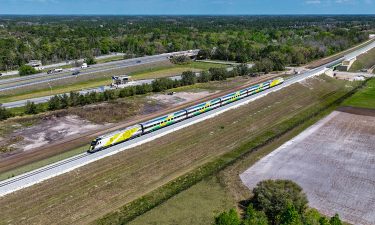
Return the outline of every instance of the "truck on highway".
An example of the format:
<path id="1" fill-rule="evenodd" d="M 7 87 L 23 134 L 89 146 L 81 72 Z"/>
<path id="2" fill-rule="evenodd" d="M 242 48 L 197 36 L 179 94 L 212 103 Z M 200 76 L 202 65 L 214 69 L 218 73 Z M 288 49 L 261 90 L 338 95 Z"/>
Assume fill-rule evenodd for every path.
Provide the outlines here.
<path id="1" fill-rule="evenodd" d="M 63 71 L 63 69 L 61 68 L 55 68 L 57 69 L 49 70 L 48 69 L 47 74 L 58 73 Z"/>
<path id="2" fill-rule="evenodd" d="M 87 63 L 83 63 L 81 67 L 82 68 L 87 68 L 88 67 Z"/>

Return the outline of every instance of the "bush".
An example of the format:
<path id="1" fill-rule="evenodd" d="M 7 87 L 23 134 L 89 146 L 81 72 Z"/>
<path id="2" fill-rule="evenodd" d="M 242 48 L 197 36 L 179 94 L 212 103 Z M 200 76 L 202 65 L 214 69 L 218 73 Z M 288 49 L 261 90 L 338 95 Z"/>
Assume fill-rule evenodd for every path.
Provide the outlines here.
<path id="1" fill-rule="evenodd" d="M 38 73 L 37 72 L 37 71 L 34 67 L 27 65 L 22 65 L 19 69 L 19 74 L 20 76 L 24 76 L 34 74 Z"/>
<path id="2" fill-rule="evenodd" d="M 178 65 L 187 64 L 191 62 L 191 61 L 190 57 L 183 55 L 179 56 L 176 56 L 172 57 L 170 61 L 175 64 L 180 64 Z"/>
<path id="3" fill-rule="evenodd" d="M 27 101 L 26 105 L 25 106 L 25 114 L 37 114 L 38 112 L 37 107 L 34 102 Z"/>
<path id="4" fill-rule="evenodd" d="M 197 78 L 194 72 L 190 71 L 186 71 L 182 73 L 181 78 L 181 85 L 183 86 L 188 85 L 192 85 L 196 83 L 197 82 Z"/>
<path id="5" fill-rule="evenodd" d="M 227 70 L 224 68 L 210 68 L 209 71 L 211 75 L 211 80 L 215 81 L 226 80 L 227 76 Z"/>
<path id="6" fill-rule="evenodd" d="M 202 71 L 198 77 L 197 78 L 197 82 L 201 83 L 205 83 L 210 81 L 211 79 L 211 74 L 207 71 Z"/>
<path id="7" fill-rule="evenodd" d="M 13 114 L 11 112 L 1 105 L 1 102 L 0 104 L 0 120 L 5 120 L 13 116 Z"/>
<path id="8" fill-rule="evenodd" d="M 175 85 L 175 81 L 169 78 L 161 78 L 153 81 L 151 85 L 154 92 L 158 92 L 165 91 L 165 90 L 173 88 Z"/>
<path id="9" fill-rule="evenodd" d="M 58 95 L 56 95 L 51 98 L 49 100 L 47 104 L 48 104 L 48 110 L 53 111 L 51 110 L 56 110 L 61 108 L 60 104 L 60 100 Z"/>
<path id="10" fill-rule="evenodd" d="M 256 187 L 253 190 L 254 196 L 252 200 L 256 209 L 264 211 L 269 219 L 273 222 L 277 222 L 278 218 L 284 213 L 284 210 L 288 208 L 288 204 L 292 204 L 292 206 L 299 214 L 303 214 L 307 206 L 308 201 L 306 196 L 303 192 L 301 187 L 295 183 L 291 181 L 287 180 L 267 180 L 258 183 Z"/>
<path id="11" fill-rule="evenodd" d="M 91 56 L 90 56 L 86 58 L 85 61 L 88 65 L 92 65 L 97 63 L 95 60 L 95 58 Z"/>
<path id="12" fill-rule="evenodd" d="M 220 214 L 220 215 L 215 218 L 215 222 L 214 225 L 240 225 L 241 223 L 238 215 L 234 208 L 232 209 L 228 212 L 224 212 Z"/>

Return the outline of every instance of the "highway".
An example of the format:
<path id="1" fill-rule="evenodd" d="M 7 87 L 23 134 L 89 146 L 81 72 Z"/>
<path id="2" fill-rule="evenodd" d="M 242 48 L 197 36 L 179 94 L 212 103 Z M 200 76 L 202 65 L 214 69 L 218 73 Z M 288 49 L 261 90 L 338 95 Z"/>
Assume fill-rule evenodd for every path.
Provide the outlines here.
<path id="1" fill-rule="evenodd" d="M 2 107 L 9 108 L 13 108 L 25 106 L 28 102 L 33 102 L 36 104 L 44 103 L 49 101 L 55 95 L 48 95 L 50 96 L 46 96 L 28 99 L 16 101 L 12 102 L 2 103 Z M 85 94 L 91 92 L 105 92 L 103 91 L 108 90 L 115 89 L 108 86 L 103 86 L 101 87 L 86 89 L 78 92 L 81 94 Z M 142 80 L 138 80 L 130 82 L 125 86 L 124 87 L 134 86 L 139 85 L 146 84 L 150 84 L 156 79 L 146 79 Z M 181 79 L 181 78 L 180 74 L 175 76 L 170 77 L 168 78 L 178 80 Z M 70 93 L 64 93 L 69 96 Z"/>
<path id="2" fill-rule="evenodd" d="M 298 75 L 296 75 L 286 80 L 283 84 L 232 103 L 219 108 L 215 109 L 192 118 L 187 119 L 156 131 L 114 146 L 94 154 L 83 153 L 72 157 L 43 167 L 14 177 L 0 182 L 0 197 L 16 191 L 36 184 L 53 177 L 66 173 L 75 169 L 125 150 L 130 149 L 168 134 L 200 122 L 241 106 L 264 96 L 268 94 L 279 90 L 295 83 L 300 82 L 307 78 L 319 75 L 324 73 L 328 70 L 330 66 L 335 65 L 343 61 L 345 57 L 342 58 Z M 375 46 L 375 44 L 370 44 L 370 45 L 355 51 L 355 55 L 359 55 L 367 51 Z"/>
<path id="3" fill-rule="evenodd" d="M 90 67 L 83 69 L 78 68 L 74 68 L 58 73 L 46 74 L 48 73 L 42 73 L 21 77 L 5 79 L 0 79 L 0 91 L 4 91 L 38 84 L 43 83 L 59 80 L 66 79 L 74 77 L 71 72 L 78 69 L 82 72 L 77 76 L 85 76 L 89 75 L 93 73 L 109 71 L 110 70 L 123 68 L 152 63 L 158 62 L 166 60 L 171 56 L 185 54 L 191 55 L 193 56 L 197 54 L 199 50 L 188 50 L 190 51 L 185 51 L 169 53 L 166 53 L 158 55 L 148 56 L 130 59 L 116 61 L 99 64 L 91 65 Z"/>

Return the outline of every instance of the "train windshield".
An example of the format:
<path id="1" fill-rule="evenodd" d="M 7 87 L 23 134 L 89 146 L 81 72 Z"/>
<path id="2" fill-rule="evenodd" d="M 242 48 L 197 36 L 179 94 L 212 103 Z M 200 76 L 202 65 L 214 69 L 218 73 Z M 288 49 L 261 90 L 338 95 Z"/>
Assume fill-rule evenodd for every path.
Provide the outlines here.
<path id="1" fill-rule="evenodd" d="M 97 140 L 95 140 L 91 142 L 91 146 L 96 146 L 97 142 Z"/>

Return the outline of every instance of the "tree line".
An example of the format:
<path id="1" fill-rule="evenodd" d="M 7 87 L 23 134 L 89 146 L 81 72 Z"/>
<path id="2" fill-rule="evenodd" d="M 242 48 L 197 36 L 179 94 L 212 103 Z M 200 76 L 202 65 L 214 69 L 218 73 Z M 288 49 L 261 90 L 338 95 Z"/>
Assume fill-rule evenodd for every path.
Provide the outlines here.
<path id="1" fill-rule="evenodd" d="M 240 62 L 259 62 L 260 66 L 276 59 L 286 65 L 297 65 L 338 52 L 367 39 L 370 31 L 375 28 L 375 16 L 350 16 L 230 16 L 226 17 L 212 16 L 147 17 L 105 16 L 86 17 L 74 16 L 67 17 L 61 16 L 57 17 L 53 16 L 24 17 L 0 16 L 0 70 L 7 70 L 16 69 L 34 58 L 40 60 L 45 64 L 91 57 L 116 52 L 125 52 L 125 58 L 192 49 L 202 49 L 198 58 L 229 60 Z"/>
<path id="2" fill-rule="evenodd" d="M 215 217 L 214 225 L 343 225 L 337 213 L 333 217 L 329 218 L 320 214 L 317 210 L 308 208 L 308 201 L 306 196 L 301 187 L 292 181 L 286 180 L 266 180 L 258 183 L 253 190 L 253 197 L 247 201 L 250 203 L 247 205 L 245 215 L 241 218 L 235 209 L 232 209 L 227 212 L 224 212 Z"/>
<path id="3" fill-rule="evenodd" d="M 211 81 L 221 81 L 232 77 L 248 75 L 251 71 L 244 63 L 235 67 L 231 70 L 227 70 L 226 68 L 211 68 L 207 71 L 201 71 L 198 75 L 194 72 L 188 71 L 183 72 L 180 80 L 177 80 L 169 78 L 160 78 L 156 79 L 150 84 L 145 84 L 127 87 L 120 89 L 114 89 L 106 90 L 103 92 L 91 92 L 84 94 L 76 92 L 71 92 L 68 94 L 62 94 L 53 96 L 46 104 L 39 104 L 37 105 L 32 102 L 27 102 L 24 108 L 24 114 L 37 114 L 46 111 L 52 111 L 61 109 L 65 109 L 70 107 L 83 106 L 90 104 L 118 99 L 137 95 L 141 95 L 153 92 L 162 92 L 174 88 L 190 85 L 197 83 L 205 83 Z M 0 120 L 5 120 L 11 117 L 16 116 L 11 111 L 5 108 L 0 105 Z"/>

